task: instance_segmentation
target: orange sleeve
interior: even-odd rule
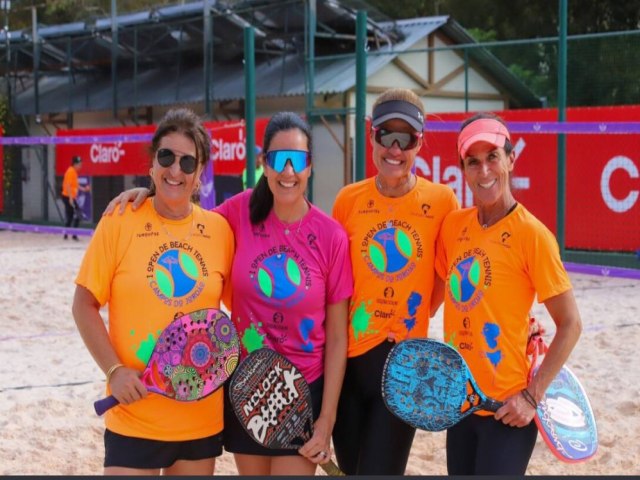
[[[88,289],[102,306],[108,302],[111,296],[111,285],[117,262],[115,259],[115,249],[112,239],[117,238],[118,232],[114,230],[118,228],[119,222],[113,222],[113,217],[107,216],[103,216],[99,222],[88,246],[78,274],[75,283]]]
[[[220,229],[218,233],[220,237],[224,239],[223,245],[225,250],[224,258],[228,259],[227,267],[224,273],[223,284],[223,288],[221,296],[221,300],[226,308],[231,312],[232,299],[233,293],[231,279],[231,270],[233,262],[233,258],[235,253],[235,239],[232,231],[226,219],[221,215],[216,213],[216,215],[220,217]]]

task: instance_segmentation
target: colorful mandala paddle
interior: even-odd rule
[[[179,401],[194,401],[205,397],[216,391],[230,376],[239,363],[239,341],[235,327],[225,313],[217,309],[203,309],[178,317],[166,327],[158,339],[146,367],[141,376],[141,380],[149,392],[157,393]],[[101,415],[119,403],[112,395],[94,403],[96,414]]]

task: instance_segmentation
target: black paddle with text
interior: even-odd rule
[[[254,351],[241,361],[230,382],[230,398],[234,411],[240,422],[252,439],[268,448],[299,450],[313,435],[313,416],[309,386],[300,371],[285,357],[270,349],[263,348]],[[319,465],[330,476],[344,475],[333,461]]]

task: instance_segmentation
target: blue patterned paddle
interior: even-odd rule
[[[399,418],[413,427],[428,431],[439,431],[447,429],[477,410],[497,411],[502,403],[488,397],[479,388],[462,356],[452,347],[436,340],[423,338],[406,340],[394,346],[389,353],[383,370],[382,381],[382,392],[384,401],[388,409]]]

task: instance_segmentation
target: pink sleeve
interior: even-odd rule
[[[218,206],[213,209],[213,211],[223,216],[228,222],[234,232],[236,232],[239,227],[241,222],[240,220],[242,216],[242,209],[245,208],[248,210],[249,190],[235,195],[228,199]]]
[[[341,227],[338,227],[332,239],[332,249],[327,280],[326,295],[326,300],[328,304],[334,304],[350,297],[353,292],[353,276],[347,235]]]

